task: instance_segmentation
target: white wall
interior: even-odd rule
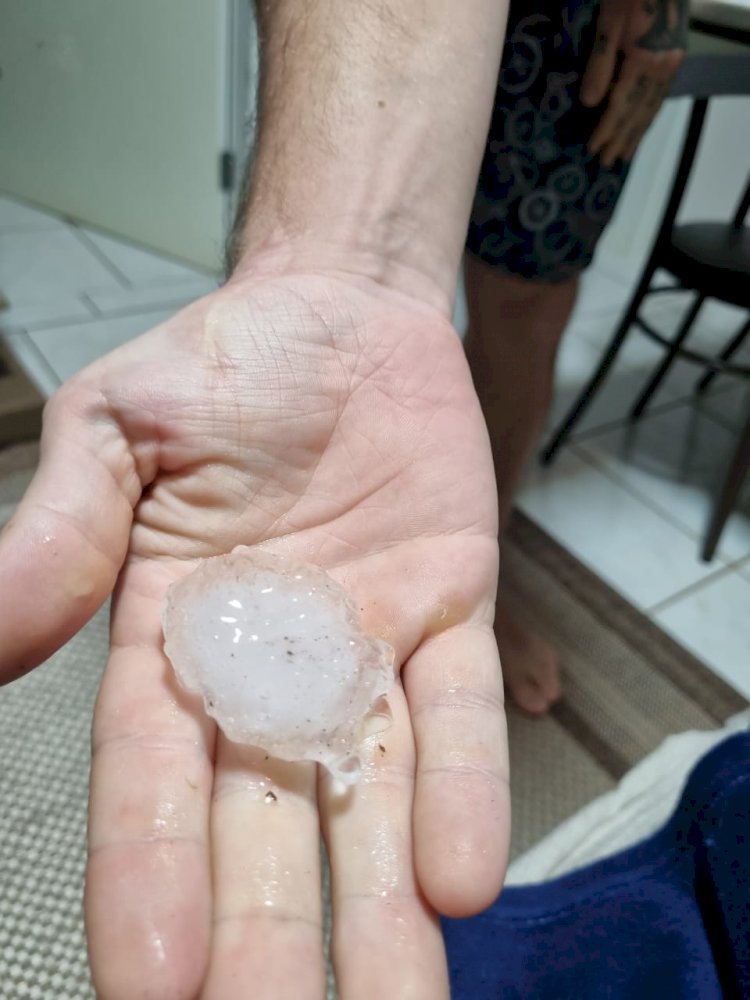
[[[226,0],[0,0],[0,137],[0,189],[202,265],[218,266],[223,238],[223,197],[218,185],[218,158],[226,132]]]

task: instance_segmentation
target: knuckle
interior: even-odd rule
[[[440,692],[416,708],[412,713],[413,717],[441,713],[484,713],[497,714],[502,712],[504,708],[504,700],[501,686],[496,690],[473,688],[453,689],[449,692]]]
[[[482,762],[476,759],[453,760],[420,768],[419,775],[420,780],[426,777],[442,779],[448,778],[463,785],[472,784],[490,785],[494,787],[507,786],[509,782],[509,777],[506,771],[500,767],[498,763],[491,761]]]

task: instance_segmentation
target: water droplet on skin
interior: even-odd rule
[[[272,804],[277,802],[277,797],[275,793],[270,789],[264,796],[264,800],[266,804]]]
[[[153,931],[148,934],[147,944],[148,948],[156,958],[157,962],[163,967],[167,960],[167,949],[165,946],[163,938]]]

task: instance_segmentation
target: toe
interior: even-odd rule
[[[532,680],[525,680],[519,684],[509,685],[510,696],[518,708],[531,715],[538,716],[546,714],[549,710],[553,700]]]

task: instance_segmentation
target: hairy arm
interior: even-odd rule
[[[508,6],[504,0],[469,0],[459,7],[447,0],[264,0],[258,6],[262,45],[259,142],[231,253],[233,265],[261,256],[268,266],[284,269],[291,254],[301,261],[361,273],[448,310],[452,296],[465,227],[489,121]]]

